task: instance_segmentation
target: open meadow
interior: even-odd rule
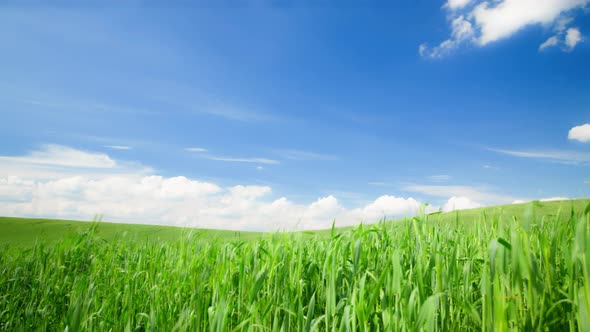
[[[145,332],[462,332],[590,332],[590,0],[438,0],[432,1],[290,0],[120,0],[116,1],[0,0],[0,277],[0,332]]]
[[[71,222],[43,220],[44,230],[35,226],[38,221],[23,219],[2,219],[0,257],[0,330],[15,331],[411,331],[589,331],[590,325],[590,200],[557,202],[534,203],[420,216],[415,218],[317,232],[256,234],[240,238],[239,233],[228,234],[211,231],[128,225]]]

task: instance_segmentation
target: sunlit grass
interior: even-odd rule
[[[333,231],[327,236],[287,233],[269,234],[258,240],[213,241],[201,232],[186,232],[178,241],[154,242],[128,237],[107,241],[97,236],[95,227],[51,244],[39,243],[25,250],[6,245],[0,249],[0,329],[12,331],[52,330],[85,331],[348,331],[590,331],[590,211],[556,210],[551,215],[535,213],[533,204],[525,217],[515,217],[511,214],[488,216],[483,212],[477,217],[442,218],[438,215],[357,227],[343,232]]]

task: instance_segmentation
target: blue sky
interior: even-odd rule
[[[454,197],[458,208],[544,198],[589,196],[590,131],[590,92],[589,0],[498,1],[454,0],[446,1],[350,2],[291,3],[243,2],[233,5],[211,2],[167,4],[141,1],[114,5],[53,5],[5,3],[0,10],[0,115],[0,161],[0,214],[11,215],[92,218],[92,213],[105,213],[106,219],[245,229],[290,228],[299,221],[307,228],[319,228],[336,217],[352,222],[384,215],[415,214],[417,202],[443,207]],[[188,188],[180,185],[171,189],[183,205],[163,205],[153,215],[145,206],[155,203],[133,191],[119,198],[128,201],[129,211],[119,214],[120,207],[92,190],[102,181],[101,189],[122,180],[126,189],[150,177],[160,177],[159,191],[169,179],[182,179],[190,186],[215,185],[207,199],[186,196]],[[287,201],[279,214],[297,221],[262,225],[259,216],[276,217],[259,211]],[[207,218],[189,212],[191,206],[200,211],[216,208]],[[238,188],[246,188],[247,198],[236,199]],[[323,206],[325,215],[310,211]]]

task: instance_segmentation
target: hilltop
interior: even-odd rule
[[[194,233],[205,238],[226,241],[259,239],[266,233],[209,229],[190,228],[169,226],[104,222],[95,223],[86,221],[28,218],[0,217],[0,244],[26,246],[33,245],[35,241],[54,242],[72,233],[88,231],[94,224],[96,228],[96,235],[107,240],[124,237],[128,237],[143,241],[172,241],[181,238],[183,234]],[[495,218],[501,215],[507,217],[526,218],[528,213],[538,217],[570,213],[572,208],[577,211],[583,210],[590,202],[589,198],[571,200],[543,202],[534,201],[526,203],[495,206],[441,213],[429,214],[429,218],[443,222],[457,220],[464,222],[474,222],[483,221],[487,218]],[[329,229],[316,231],[304,231],[303,233],[309,235],[327,236],[333,231]],[[341,232],[353,227],[340,227],[335,230]],[[387,222],[395,222],[395,219]]]

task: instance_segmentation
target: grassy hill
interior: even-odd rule
[[[44,219],[28,218],[0,217],[0,244],[5,244],[21,246],[30,246],[37,241],[49,243],[57,241],[68,235],[87,231],[92,227],[96,227],[95,233],[98,237],[108,240],[126,237],[141,241],[161,242],[177,240],[189,233],[195,233],[205,238],[216,239],[223,241],[257,239],[262,233],[237,231],[197,229],[168,226],[104,222],[94,222],[67,220]]]
[[[590,199],[570,201],[534,203],[452,212],[382,223],[314,232],[284,233],[251,233],[193,230],[171,227],[26,219],[4,218],[1,223],[0,268],[0,331],[275,331],[590,331],[590,213],[586,207]],[[42,241],[25,249],[19,245],[35,243],[35,239]]]
[[[264,233],[205,229],[201,229],[154,225],[132,224],[104,222],[96,223],[81,221],[26,218],[0,217],[0,244],[23,246],[31,246],[35,241],[52,242],[59,240],[72,233],[81,233],[90,229],[93,225],[96,226],[96,235],[107,240],[124,237],[128,237],[135,240],[156,242],[177,240],[189,233],[195,233],[204,238],[224,241],[260,239]],[[577,211],[582,210],[590,203],[590,198],[565,201],[536,202],[488,207],[430,215],[431,219],[445,222],[457,219],[463,222],[479,222],[486,218],[494,218],[500,215],[511,217],[524,218],[531,213],[540,216],[554,215],[560,211],[569,214],[572,208]],[[331,230],[321,230],[319,231],[307,231],[303,234],[312,235],[327,236],[331,235]],[[337,232],[346,231],[354,227],[337,228]]]

